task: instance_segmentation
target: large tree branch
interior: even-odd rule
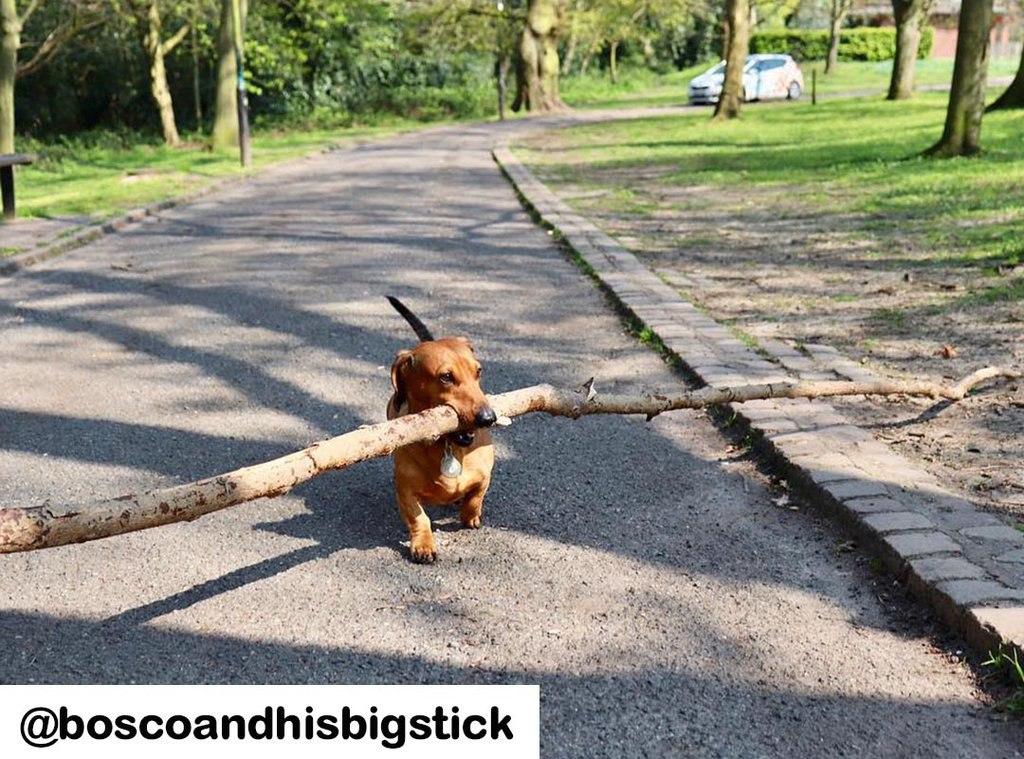
[[[192,483],[79,505],[46,503],[31,508],[0,508],[0,553],[19,552],[86,541],[197,518],[211,512],[259,498],[278,496],[324,472],[346,468],[356,463],[389,454],[403,445],[434,439],[457,430],[459,423],[455,411],[446,406],[348,432],[279,458]],[[972,374],[953,386],[924,381],[883,380],[872,382],[833,381],[762,384],[719,389],[707,388],[678,395],[606,396],[594,393],[592,383],[580,390],[557,389],[549,385],[538,385],[490,397],[497,414],[510,417],[536,412],[572,418],[593,414],[641,414],[650,418],[668,411],[775,398],[810,398],[847,395],[911,395],[959,401],[976,385],[994,378],[1020,379],[1020,373],[992,366]]]
[[[101,18],[90,22],[82,23],[75,21],[67,24],[63,24],[52,30],[38,47],[30,59],[18,64],[16,72],[16,78],[21,78],[33,73],[44,65],[69,41],[82,32],[101,25],[103,22]]]
[[[19,20],[22,25],[26,23],[38,8],[41,0],[31,0]]]
[[[161,44],[161,51],[165,56],[170,54],[182,41],[188,33],[190,28],[189,24],[185,23],[177,32]]]

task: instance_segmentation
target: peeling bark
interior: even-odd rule
[[[196,518],[218,510],[259,498],[280,496],[323,472],[343,469],[362,461],[387,455],[403,445],[434,439],[457,430],[459,423],[454,409],[444,406],[345,433],[283,457],[191,483],[84,504],[45,503],[31,508],[0,508],[0,553],[20,552],[88,541]],[[537,412],[576,419],[589,414],[639,414],[651,418],[668,411],[775,398],[813,398],[847,395],[910,395],[959,400],[980,383],[997,378],[1020,379],[1020,373],[989,366],[950,386],[924,381],[883,380],[874,382],[835,381],[761,384],[719,389],[707,388],[678,395],[602,396],[590,389],[566,390],[542,384],[490,397],[491,405],[499,415],[510,417]]]

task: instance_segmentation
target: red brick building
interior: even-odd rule
[[[992,48],[991,57],[1019,57],[1021,51],[1022,33],[1022,11],[1020,0],[996,0],[993,28],[991,34]],[[930,57],[954,59],[957,40],[960,0],[935,0],[928,22],[934,29],[934,42]],[[891,4],[868,0],[856,3],[850,14],[851,20],[870,26],[893,26],[894,22]]]

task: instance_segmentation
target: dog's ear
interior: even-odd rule
[[[401,350],[396,355],[391,368],[391,380],[394,390],[394,406],[396,410],[402,406],[406,400],[406,391],[404,374],[414,361],[414,356],[412,350]]]

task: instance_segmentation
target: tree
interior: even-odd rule
[[[581,37],[581,26],[586,10],[586,0],[575,0],[572,10],[570,14],[570,26],[564,55],[561,64],[561,75],[568,75],[575,60]]]
[[[750,21],[750,11],[749,0],[726,0],[726,11],[724,37],[724,56],[726,65],[723,85],[715,111],[714,120],[721,121],[735,118],[740,115],[741,104],[744,98],[743,75],[749,51]]]
[[[1014,79],[1005,91],[988,107],[987,111],[1006,109],[1011,109],[1024,108],[1024,50],[1022,50],[1022,58]]]
[[[14,111],[14,88],[17,66],[17,54],[21,43],[20,36],[23,23],[37,7],[38,3],[34,2],[27,8],[24,15],[19,16],[15,0],[0,0],[0,66],[0,153],[14,153],[15,116]]]
[[[43,66],[68,42],[81,32],[103,22],[101,0],[66,0],[56,15],[57,20],[46,30],[46,34],[38,44],[29,43],[25,46],[36,50],[27,61],[18,62],[18,52],[23,46],[22,31],[28,21],[42,5],[42,0],[29,0],[23,12],[19,15],[16,0],[0,0],[0,153],[14,153],[15,117],[14,93],[15,81],[34,72]]]
[[[614,84],[618,82],[618,55],[620,47],[631,35],[637,29],[639,20],[644,11],[645,3],[631,0],[603,0],[598,7],[598,23],[602,33],[603,41],[607,44],[610,81]]]
[[[220,0],[220,16],[216,44],[217,61],[214,118],[211,140],[211,144],[214,149],[226,149],[238,146],[237,79],[237,65],[234,46],[232,0]],[[248,0],[239,0],[243,24],[243,29],[248,10]]]
[[[974,154],[980,151],[980,137],[984,105],[991,23],[993,16],[993,0],[963,0],[960,11],[959,28],[952,83],[943,135],[939,141],[925,153],[937,157],[949,157]]]
[[[565,0],[529,0],[527,15],[522,31],[516,57],[516,95],[512,108],[514,112],[523,109],[532,112],[547,112],[567,108],[559,95],[559,72],[558,41],[565,18]]]
[[[439,55],[444,58],[460,53],[482,53],[494,56],[493,72],[497,93],[499,118],[505,119],[507,80],[512,61],[516,56],[527,11],[526,0],[407,0],[401,24],[405,27],[400,45],[403,50],[422,59]]]
[[[913,94],[916,64],[922,31],[922,25],[926,22],[934,0],[892,0],[896,30],[896,46],[887,100],[901,100],[910,98]]]
[[[837,66],[841,32],[845,19],[853,4],[853,0],[830,0],[830,30],[829,45],[825,70],[826,75],[833,73]]]
[[[189,32],[190,24],[186,21],[169,37],[164,40],[164,9],[161,4],[162,0],[126,0],[128,11],[133,21],[143,29],[142,44],[149,66],[149,83],[151,96],[156,106],[165,143],[170,146],[178,146],[181,142],[176,123],[173,100],[167,77],[166,59],[185,38]],[[112,0],[118,4],[120,0]]]

